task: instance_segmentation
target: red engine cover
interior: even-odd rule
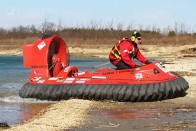
[[[67,53],[65,42],[59,36],[55,35],[45,39],[40,39],[36,40],[33,44],[29,45],[24,45],[23,48],[23,59],[24,67],[31,68],[30,78],[37,77],[42,77],[46,78],[57,75],[58,73],[53,74],[53,71],[51,72],[50,70],[54,70],[55,69],[53,66],[57,65],[62,67],[63,68],[68,66]],[[55,58],[56,60],[58,56],[58,64],[53,62],[52,60],[53,56],[57,57]]]

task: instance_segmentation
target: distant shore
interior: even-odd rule
[[[139,47],[144,56],[148,58],[148,57],[151,58],[168,57],[179,56],[188,56],[192,57],[196,56],[196,52],[189,50],[194,48],[196,51],[196,44],[191,44],[193,45],[181,45],[176,47],[167,45],[139,45]],[[108,58],[108,55],[112,47],[107,46],[101,47],[103,46],[98,47],[100,46],[92,47],[94,46],[86,47],[81,47],[83,46],[78,47],[74,46],[75,47],[69,47],[69,52],[71,57],[97,57]],[[20,48],[16,49],[2,50],[0,50],[0,56],[22,56],[22,49]]]

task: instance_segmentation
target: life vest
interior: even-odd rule
[[[121,43],[126,40],[126,41],[130,39],[128,38],[123,38],[121,39],[120,39],[118,43],[112,48],[111,53],[116,59],[121,59],[120,46]]]

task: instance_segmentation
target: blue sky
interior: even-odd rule
[[[163,29],[169,27],[174,29],[175,25],[179,28],[185,29],[191,32],[196,32],[196,16],[195,14],[196,10],[195,6],[196,4],[196,0],[137,0],[31,0],[27,2],[27,0],[0,0],[0,27],[7,28],[15,27],[21,25],[25,26],[30,25],[41,25],[45,20],[57,24],[61,21],[62,25],[67,27],[90,27],[93,25],[97,27],[116,27],[122,25],[122,28],[126,28],[129,26],[133,28],[141,28],[145,29],[154,27]]]

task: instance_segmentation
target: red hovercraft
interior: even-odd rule
[[[179,76],[177,76],[167,71],[162,65],[157,62],[154,62],[148,65],[142,66],[138,68],[132,69],[126,69],[122,70],[102,68],[93,72],[85,71],[78,72],[77,67],[73,66],[69,66],[68,53],[67,48],[65,43],[60,36],[56,35],[43,35],[45,36],[41,39],[36,40],[32,45],[23,45],[23,55],[24,67],[31,68],[28,82],[23,86],[19,92],[20,97],[25,98],[34,98],[44,100],[60,100],[72,98],[84,99],[93,100],[108,100],[128,102],[134,102],[155,101],[179,97],[185,95],[189,85],[185,79]]]

